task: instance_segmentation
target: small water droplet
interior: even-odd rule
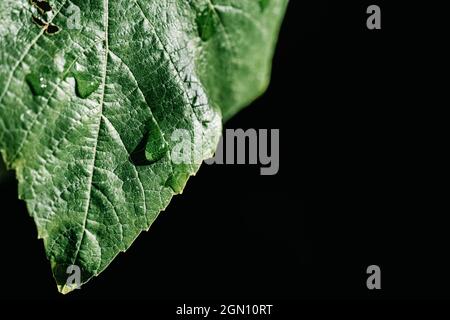
[[[79,97],[84,99],[88,98],[91,94],[97,90],[99,86],[99,83],[92,78],[93,77],[86,73],[76,73],[73,75],[76,81],[76,92]]]
[[[60,196],[62,200],[66,201],[66,202],[70,201],[71,194],[72,195],[74,194],[72,193],[68,190],[66,190],[62,192]]]
[[[47,23],[42,20],[38,17],[34,16],[32,16],[32,21],[37,25],[42,28],[47,27]]]
[[[61,30],[58,26],[51,24],[49,24],[46,29],[46,31],[45,29],[46,34],[50,35],[54,35],[60,32]]]
[[[31,0],[31,3],[38,8],[41,12],[41,13],[45,13],[53,11],[52,10],[52,8],[48,1],[42,0]]]
[[[216,32],[216,27],[215,14],[213,11],[213,9],[208,6],[207,8],[206,8],[197,16],[196,21],[200,38],[204,41],[206,41],[210,39]]]
[[[26,119],[30,119],[34,115],[32,111],[30,110],[26,110],[25,112],[20,115],[20,121],[23,122],[28,120]]]
[[[170,187],[174,192],[176,194],[180,194],[184,188],[190,175],[185,171],[183,171],[179,169],[175,169],[173,173],[168,178],[165,183],[165,187]]]
[[[47,86],[47,84],[44,77],[39,73],[29,73],[25,78],[25,79],[31,90],[34,95],[43,95]]]

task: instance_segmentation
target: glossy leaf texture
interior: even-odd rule
[[[85,283],[105,269],[118,253],[126,251],[141,232],[148,229],[159,213],[167,207],[173,195],[181,192],[190,176],[196,173],[203,160],[212,156],[221,134],[222,122],[263,93],[269,82],[272,58],[278,32],[287,4],[287,0],[55,0],[43,8],[28,0],[1,0],[0,5],[0,150],[7,166],[16,170],[20,198],[26,201],[27,207],[37,226],[39,238],[43,240],[59,290],[65,294],[73,288],[66,285],[68,266],[77,265],[81,270],[81,282]],[[178,164],[173,158],[173,150],[179,142],[173,136],[178,129],[189,133],[193,161]]]

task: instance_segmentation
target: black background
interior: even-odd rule
[[[281,133],[280,170],[277,176],[260,176],[258,166],[204,166],[188,184],[183,195],[176,197],[147,233],[143,233],[126,254],[122,254],[98,277],[73,294],[63,297],[57,293],[41,241],[37,241],[34,223],[26,212],[24,203],[18,200],[14,181],[2,185],[0,191],[2,222],[0,241],[2,248],[0,296],[6,298],[51,299],[56,302],[96,299],[150,299],[160,301],[198,302],[257,301],[272,303],[282,300],[341,299],[448,298],[448,236],[444,225],[433,214],[448,212],[436,205],[443,193],[430,178],[436,176],[436,168],[428,164],[431,146],[426,135],[431,130],[424,111],[432,105],[434,96],[425,94],[425,83],[433,79],[422,72],[433,68],[434,52],[431,43],[438,30],[432,15],[443,8],[398,1],[302,1],[292,0],[282,29],[274,63],[272,84],[266,94],[226,124],[226,128],[279,128]],[[380,265],[382,273],[382,291],[369,291],[366,287],[366,267],[372,264]],[[382,10],[382,30],[368,30],[366,9],[369,4],[379,4]]]

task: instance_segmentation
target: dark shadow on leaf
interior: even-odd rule
[[[137,166],[143,166],[152,164],[153,162],[149,161],[146,157],[146,148],[149,138],[149,132],[146,132],[143,138],[134,151],[132,151],[129,158],[132,163]]]

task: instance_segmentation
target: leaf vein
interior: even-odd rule
[[[106,82],[108,66],[109,42],[109,0],[103,0],[104,12],[103,22],[105,29],[105,46],[104,53],[105,51],[104,61],[102,81],[102,93],[100,102],[99,106],[100,106],[98,129],[93,153],[94,155],[91,169],[90,171],[91,173],[88,180],[88,197],[84,216],[83,221],[82,234],[81,239],[77,247],[73,260],[73,264],[75,264],[79,254],[85,236],[90,206],[92,193],[93,176],[95,171],[95,166],[97,155],[97,149],[101,126],[102,117],[103,109],[106,87]]]

